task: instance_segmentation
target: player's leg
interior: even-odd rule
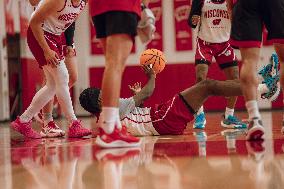
[[[96,143],[103,147],[122,147],[135,146],[139,145],[140,140],[128,134],[126,130],[123,130],[120,121],[119,116],[118,101],[120,96],[121,80],[127,58],[131,51],[133,44],[133,38],[136,34],[136,30],[138,21],[136,14],[120,11],[113,12],[108,12],[104,14],[96,16],[93,19],[97,33],[97,37],[101,39],[101,43],[103,47],[106,61],[102,84],[102,113],[101,111],[99,122],[101,130],[100,134],[97,138]]]
[[[262,1],[254,0],[238,0],[234,7],[233,13],[231,35],[231,42],[232,46],[236,46],[240,48],[242,59],[242,66],[240,75],[240,79],[242,87],[243,94],[245,98],[246,103],[246,107],[249,115],[250,124],[248,125],[249,129],[247,135],[248,140],[255,140],[262,138],[264,131],[262,124],[258,106],[257,101],[257,87],[258,83],[257,72],[257,63],[259,60],[259,56],[262,38],[263,18],[262,14],[261,5]]]
[[[239,79],[239,69],[238,64],[235,53],[231,46],[228,42],[224,43],[220,43],[217,47],[216,45],[216,51],[215,58],[221,70],[223,70],[224,74],[225,74],[226,78],[230,80]],[[242,122],[235,116],[234,115],[234,110],[237,99],[237,96],[233,96],[231,97],[227,97],[227,104],[223,120],[221,121],[221,125],[226,128],[233,128],[237,129],[242,128],[246,128],[246,124]]]
[[[193,124],[193,128],[196,129],[204,129],[206,124],[206,120],[203,106],[202,105],[195,115],[195,119]],[[208,71],[209,66],[207,65],[209,64],[196,64],[195,68],[196,76],[196,83],[200,82],[206,79]]]
[[[65,58],[65,62],[69,75],[69,81],[68,85],[70,89],[71,88],[74,86],[78,79],[78,67],[76,62],[76,58],[74,57],[67,57]]]
[[[55,82],[55,89],[57,98],[60,105],[63,111],[63,112],[67,119],[69,123],[68,136],[71,137],[82,137],[91,134],[90,130],[86,129],[87,128],[82,127],[81,123],[77,118],[74,112],[74,111],[70,95],[68,83],[69,83],[69,76],[68,71],[64,62],[62,60],[59,65],[55,68],[53,68],[49,66],[47,66],[47,70],[50,74]]]
[[[211,80],[207,79],[207,80],[202,81],[191,87],[185,90],[180,93],[195,112],[199,109],[202,104],[206,101],[209,96],[238,96],[242,95],[242,93],[239,80],[229,80],[223,81]]]
[[[212,54],[212,50],[210,49],[210,45],[204,41],[200,39],[197,39],[197,45],[195,55],[195,67],[196,79],[196,83],[197,83],[206,79],[208,73],[209,65],[211,64],[213,55]],[[199,110],[197,112],[195,116],[195,119],[193,124],[193,128],[198,129],[204,129],[206,124],[206,120],[204,110],[202,105]]]
[[[42,130],[40,133],[42,137],[61,137],[65,135],[65,132],[61,129],[58,126],[55,122],[54,123],[52,112],[53,112],[54,104],[54,98],[46,104],[42,110],[42,114],[43,124]],[[64,61],[68,71],[69,75],[69,82],[68,84],[70,89],[73,85],[74,85],[78,78],[78,70],[76,62],[75,54],[74,50],[72,49],[73,51],[70,51],[66,52],[65,59],[65,61]]]
[[[38,113],[43,107],[46,103],[52,99],[55,94],[55,82],[52,77],[50,73],[45,69],[46,65],[43,69],[45,74],[46,82],[45,86],[40,89],[35,95],[31,103],[24,113],[11,123],[13,129],[24,135],[25,137],[34,138],[39,138],[42,136],[41,135],[34,131],[31,127],[32,119],[36,113]]]

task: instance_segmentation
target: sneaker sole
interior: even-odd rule
[[[226,125],[228,124],[223,123],[223,121],[221,121],[221,126],[225,128],[234,129],[246,129],[248,127],[243,127],[241,128],[241,124],[240,127],[236,127],[236,125],[234,124]]]
[[[141,140],[138,141],[140,142],[133,143],[129,143],[121,140],[117,140],[113,142],[109,143],[104,142],[98,135],[96,138],[96,139],[95,143],[99,146],[103,148],[117,148],[132,147],[137,147],[141,145]]]
[[[87,136],[92,135],[92,132],[84,134],[80,135],[74,136],[71,135],[71,137],[68,133],[68,138],[81,138]]]
[[[250,141],[261,140],[265,139],[263,138],[264,134],[264,128],[260,126],[254,126],[254,127],[248,130],[247,134],[246,139]]]
[[[64,137],[65,133],[61,133],[57,136],[58,133],[54,133],[54,136],[53,134],[49,135],[51,134],[46,134],[41,131],[40,134],[42,138],[55,138]]]

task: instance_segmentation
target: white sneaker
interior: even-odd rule
[[[65,135],[65,131],[61,130],[55,123],[54,121],[50,121],[47,125],[43,126],[41,131],[40,134],[43,137],[51,138],[54,137],[63,137]]]
[[[264,130],[262,123],[262,121],[257,117],[256,117],[252,119],[249,123],[248,129],[246,137],[247,140],[252,141],[259,140],[263,140]]]

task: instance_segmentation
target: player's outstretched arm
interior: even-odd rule
[[[156,75],[153,69],[148,66],[143,66],[144,71],[146,75],[147,75],[149,79],[147,83],[141,90],[141,91],[134,95],[133,98],[135,102],[135,106],[139,107],[142,103],[143,105],[143,101],[150,97],[153,93],[155,88],[155,83]]]

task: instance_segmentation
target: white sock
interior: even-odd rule
[[[19,118],[21,123],[26,123],[30,121],[30,119],[31,121],[34,115],[32,114],[29,113],[31,112],[26,112],[26,114],[22,114]]]
[[[257,89],[260,94],[266,93],[270,91],[269,90],[268,87],[264,84],[259,84]]]
[[[234,109],[233,109],[226,107],[225,114],[225,118],[226,120],[229,116],[229,115],[233,116],[234,114]]]
[[[43,113],[43,121],[45,127],[50,121],[53,121],[52,113]]]
[[[69,123],[71,123],[75,120],[77,120],[77,118],[74,112],[74,111],[68,85],[69,81],[69,76],[68,71],[64,62],[60,62],[60,63],[56,68],[46,67],[47,68],[44,67],[50,74],[54,80],[55,84],[55,88],[56,96],[65,116],[67,119]]]
[[[100,121],[102,124],[101,126],[105,132],[109,134],[113,132],[115,125],[116,122],[119,116],[119,108],[115,107],[102,107],[102,111],[100,115]]]
[[[203,106],[201,106],[196,114],[197,115],[198,115],[204,112],[204,110]]]
[[[249,119],[252,120],[252,118],[256,117],[260,118],[261,117],[259,112],[258,105],[256,100],[250,100],[252,101],[247,101],[246,103],[246,107],[249,115]]]

